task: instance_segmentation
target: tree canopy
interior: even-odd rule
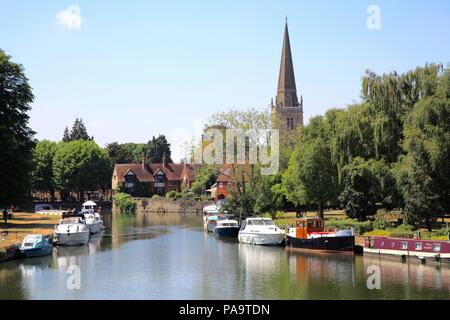
[[[12,61],[10,56],[6,55],[4,51],[0,50],[0,113],[1,117],[0,128],[0,144],[2,147],[0,154],[0,182],[0,205],[13,205],[20,204],[26,201],[30,194],[31,182],[32,156],[32,152],[35,142],[33,138],[34,132],[28,127],[29,117],[28,113],[31,109],[31,104],[34,99],[31,87],[25,74],[23,66]]]

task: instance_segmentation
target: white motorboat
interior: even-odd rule
[[[225,202],[225,200],[223,199],[216,201],[216,204],[210,205],[204,207],[203,210],[204,215],[212,215],[220,213],[228,213],[222,209]]]
[[[283,229],[278,228],[270,218],[247,218],[242,224],[239,233],[238,238],[240,243],[244,243],[260,245],[280,245],[285,238],[285,233]]]
[[[83,245],[89,242],[90,234],[90,229],[86,222],[85,218],[83,214],[67,214],[62,217],[58,226],[55,227],[54,237],[55,241],[58,245]]]
[[[96,203],[92,201],[88,201],[84,203],[83,202],[82,208],[80,213],[84,215],[86,222],[86,223],[89,227],[90,231],[91,234],[95,234],[99,232],[105,228],[105,227],[98,208]]]

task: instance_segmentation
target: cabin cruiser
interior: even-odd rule
[[[99,232],[105,228],[99,210],[96,203],[92,201],[88,201],[84,203],[83,202],[82,208],[80,213],[84,215],[86,222],[86,223],[89,227],[90,231],[91,234],[95,234]]]
[[[222,209],[225,203],[225,200],[223,199],[219,199],[215,204],[206,206],[203,209],[204,216],[209,214],[209,215],[221,213],[228,213]]]
[[[84,214],[79,213],[75,214],[69,214],[63,215],[58,226],[55,227],[54,240],[59,245],[82,245],[86,244],[89,240],[90,236],[90,229],[86,222]]]
[[[285,232],[281,229],[276,226],[272,219],[268,218],[247,218],[242,224],[238,236],[239,242],[244,243],[260,245],[280,245],[283,241],[285,237]]]
[[[221,220],[217,220],[216,226],[215,226],[213,231],[216,238],[237,238],[239,233],[239,226],[238,221],[226,218]]]
[[[50,204],[36,204],[34,210],[35,213],[38,214],[56,215],[60,215],[68,213],[68,210],[60,210],[56,209]]]
[[[290,248],[338,251],[354,251],[354,241],[355,243],[354,231],[352,228],[344,230],[324,230],[324,219],[319,217],[315,218],[302,218],[294,220],[294,225],[289,228],[287,238],[287,243]]]
[[[19,248],[20,253],[25,257],[35,257],[47,255],[51,254],[53,248],[50,237],[38,234],[34,234],[30,235],[26,235],[21,244]]]

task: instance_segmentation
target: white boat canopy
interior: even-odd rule
[[[83,205],[84,206],[96,206],[98,205],[94,202],[89,200],[89,201],[84,202]]]

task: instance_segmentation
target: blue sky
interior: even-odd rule
[[[31,114],[30,126],[37,132],[37,139],[60,140],[65,126],[70,126],[76,117],[82,117],[95,140],[102,146],[109,142],[145,142],[158,133],[166,134],[174,145],[198,132],[210,114],[231,108],[265,108],[276,93],[285,15],[288,19],[298,92],[304,96],[305,120],[332,107],[343,107],[359,100],[361,77],[368,68],[380,74],[394,70],[403,72],[429,62],[450,63],[450,2],[446,0],[417,1],[387,0],[270,1],[266,0],[226,1],[97,1],[90,0],[14,1],[0,0],[0,47],[25,67],[36,97]],[[366,23],[369,15],[366,11],[369,5],[377,5],[381,11],[381,30],[368,30]],[[66,19],[58,20],[58,14],[71,5],[79,6],[81,21]],[[175,160],[182,155],[181,149],[175,147]]]

